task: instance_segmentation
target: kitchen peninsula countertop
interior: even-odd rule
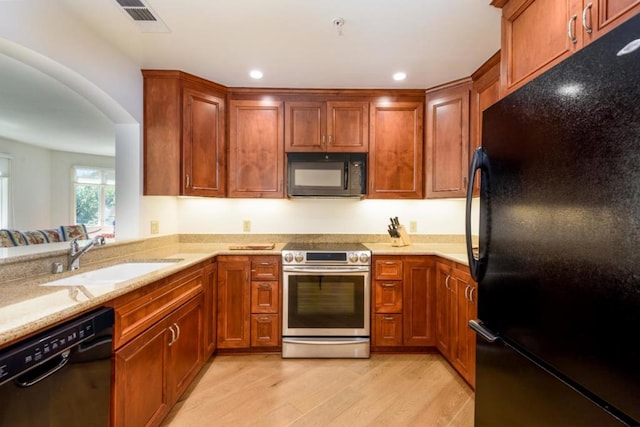
[[[0,347],[94,308],[104,305],[115,298],[199,263],[220,255],[279,255],[285,243],[276,243],[274,248],[269,250],[231,250],[228,243],[176,243],[151,251],[144,251],[131,255],[88,264],[77,271],[53,275],[48,274],[22,278],[0,283]],[[82,286],[68,286],[46,287],[40,285],[51,281],[103,267],[124,262],[157,261],[166,259],[175,260],[160,269],[113,286],[92,286],[88,289]],[[417,243],[402,247],[395,247],[388,243],[363,243],[371,250],[373,255],[434,255],[467,265],[465,244],[457,243]]]

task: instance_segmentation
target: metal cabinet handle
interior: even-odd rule
[[[577,39],[575,33],[575,24],[577,20],[577,16],[575,13],[570,19],[568,22],[567,33],[570,40],[573,44],[577,44]]]
[[[170,347],[175,343],[176,339],[176,333],[173,328],[173,324],[171,327],[170,325],[168,329],[170,330],[172,336],[171,340],[168,345]]]
[[[590,19],[589,20],[591,24],[592,20],[592,16],[591,12],[592,6],[593,6],[591,2],[587,4],[587,6],[583,9],[582,16],[582,23],[584,30],[585,28],[586,33],[591,34],[593,29],[591,25],[587,24],[587,15],[588,13]]]
[[[394,317],[384,317],[383,320],[391,321],[395,320]]]
[[[328,144],[331,145],[332,143],[332,137],[331,133],[328,137]]]
[[[245,281],[248,281],[249,279],[249,272],[247,271],[245,271]]]
[[[380,285],[383,286],[381,287],[388,288],[395,287],[397,285],[394,283],[384,283]]]
[[[470,301],[469,293],[470,285],[467,285],[465,289],[465,299],[468,301]]]
[[[187,188],[190,187],[190,176],[188,173],[185,178],[186,178],[186,186]]]
[[[385,261],[384,264],[387,265],[396,265],[396,262],[394,261]]]
[[[271,288],[271,286],[270,285],[262,284],[258,286],[259,289],[264,290],[270,290]]]
[[[271,265],[271,263],[269,262],[261,262],[260,265],[267,266]]]
[[[473,292],[477,289],[474,287],[470,286],[469,299],[469,300],[471,303],[475,303],[475,300],[473,298]]]
[[[452,275],[447,275],[447,276],[445,280],[445,287],[449,290],[451,290],[451,288],[449,284],[449,280],[451,276]]]
[[[321,138],[321,145],[324,146],[325,144],[325,135],[323,134]]]
[[[174,323],[177,333],[176,341],[180,339],[181,331],[179,325],[176,323]]]
[[[272,320],[268,317],[262,317],[258,318],[259,321],[266,322]]]

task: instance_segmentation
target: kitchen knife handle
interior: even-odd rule
[[[482,321],[478,320],[469,320],[468,325],[473,330],[480,336],[485,340],[490,343],[496,342],[500,338],[483,325]]]

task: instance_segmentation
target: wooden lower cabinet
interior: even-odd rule
[[[113,426],[158,426],[174,404],[195,377],[204,363],[203,315],[204,309],[204,295],[200,294],[157,323],[116,351],[114,356],[115,364],[115,377],[113,397]]]
[[[468,321],[477,317],[477,285],[472,279],[468,272],[468,268],[454,263],[436,262],[436,269],[436,339],[438,349],[471,386],[475,387],[475,334],[468,326]]]
[[[255,347],[280,347],[281,336],[279,315],[280,311],[281,290],[280,281],[280,256],[220,256],[218,260],[218,312],[217,345],[219,349],[247,349]]]
[[[435,305],[433,279],[434,263],[430,256],[376,256],[373,260],[374,271],[373,298],[373,347],[430,347],[435,346],[435,331],[434,327],[435,313]]]

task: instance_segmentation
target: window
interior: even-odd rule
[[[85,224],[90,231],[100,231],[101,234],[110,234],[115,233],[115,170],[92,167],[74,166],[73,171],[74,201],[74,222],[77,224]]]
[[[10,192],[11,190],[11,157],[4,154],[0,154],[0,228],[10,228],[10,214],[12,206],[10,206],[11,202]]]

